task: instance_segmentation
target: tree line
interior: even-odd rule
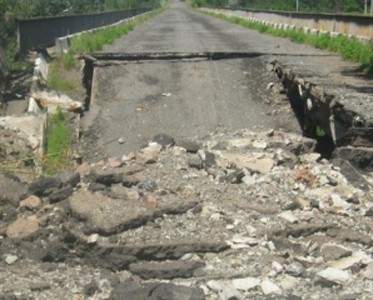
[[[341,13],[364,13],[364,0],[298,0],[299,10],[305,12],[318,12]],[[214,6],[226,6],[234,4],[234,6],[251,8],[258,9],[266,9],[275,10],[294,11],[296,8],[296,0],[239,0],[235,1],[223,0],[193,0],[194,4],[198,6],[203,6],[207,5]],[[368,0],[368,4],[371,2]]]

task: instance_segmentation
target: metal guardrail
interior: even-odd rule
[[[327,32],[346,35],[353,36],[368,40],[373,39],[373,16],[340,14],[318,13],[305,13],[281,11],[261,10],[241,8],[223,7],[216,7],[216,9],[222,9],[231,11],[238,16],[248,18],[252,18],[271,23],[280,24],[302,28],[308,28],[320,32]]]
[[[28,50],[47,47],[54,45],[56,38],[95,28],[106,26],[131,17],[153,10],[153,7],[145,7],[128,10],[93,14],[52,17],[26,19],[18,20],[18,48],[21,53],[27,53]]]

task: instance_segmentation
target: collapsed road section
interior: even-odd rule
[[[147,53],[127,54],[119,53],[91,54],[91,58],[86,58],[94,68],[92,80],[90,109],[82,120],[83,130],[88,133],[86,142],[94,144],[95,151],[100,148],[107,155],[120,157],[145,145],[158,133],[165,133],[178,138],[190,136],[202,136],[218,130],[229,131],[245,128],[267,129],[276,128],[287,128],[294,131],[300,131],[296,120],[284,105],[281,109],[285,110],[282,118],[274,118],[272,112],[274,108],[270,105],[275,100],[274,94],[266,88],[269,81],[277,80],[273,72],[265,72],[265,61],[259,53],[243,52],[211,52],[196,53]],[[98,137],[91,142],[89,136]],[[100,134],[95,136],[93,131]]]
[[[223,60],[228,61],[230,65],[237,59],[241,65],[243,77],[241,88],[246,89],[259,75],[250,68],[261,66],[262,70],[266,69],[261,75],[265,80],[261,82],[261,93],[255,96],[263,103],[270,103],[270,93],[263,88],[273,89],[275,94],[284,91],[298,120],[302,132],[306,136],[317,139],[319,143],[317,149],[326,158],[337,157],[349,160],[354,166],[368,171],[372,169],[373,158],[372,145],[373,128],[368,106],[373,102],[370,95],[361,93],[345,87],[325,87],[319,82],[301,74],[297,75],[294,70],[281,64],[277,59],[273,59],[273,54],[254,52],[210,52],[174,53],[176,52],[116,53],[95,53],[83,57],[86,62],[86,74],[87,90],[91,94],[91,84],[94,72],[94,68],[114,70],[120,68],[130,73],[139,80],[127,84],[123,81],[123,88],[131,88],[144,92],[148,86],[157,86],[155,94],[142,95],[146,100],[134,107],[132,113],[137,114],[137,119],[144,108],[143,103],[153,103],[154,108],[162,99],[180,97],[175,93],[170,93],[170,87],[160,87],[158,72],[168,73],[164,66],[171,63],[172,67],[179,64],[185,66],[187,62],[194,68],[208,64],[216,66]],[[218,84],[225,92],[225,99],[237,99],[236,86],[231,94],[226,92],[234,83],[224,80],[218,72],[209,75],[221,80]],[[166,120],[170,115],[152,115],[153,119],[151,127],[156,127],[155,123]],[[272,70],[277,76],[281,85],[279,89],[274,88],[273,78],[268,74],[268,70]],[[146,138],[151,138],[151,130],[145,129],[146,134],[136,146],[147,143]],[[106,138],[105,144],[110,144],[122,137],[119,135]],[[133,99],[138,96],[133,93],[128,99],[123,99],[126,106],[130,106]],[[285,114],[273,115],[273,119],[289,119]],[[294,125],[282,123],[284,129],[294,130]],[[210,111],[213,107],[212,95],[210,95],[209,106],[205,111]],[[170,77],[166,79],[171,87],[174,78]],[[175,126],[167,126],[166,133],[172,127],[180,128],[175,121]],[[282,122],[277,120],[272,123],[274,127]],[[262,110],[261,114],[270,115],[269,111]],[[130,121],[125,125],[129,127],[133,126]],[[251,98],[243,93],[241,97]],[[243,71],[244,66],[248,67],[248,71]],[[89,95],[97,100],[97,95]],[[199,104],[201,108],[203,101],[199,100]],[[239,118],[239,114],[235,113],[235,118]],[[250,127],[250,123],[246,123],[245,127]],[[152,64],[152,71],[147,65]],[[245,110],[256,110],[251,107]],[[156,70],[161,64],[163,68]],[[168,105],[163,103],[164,109]],[[197,114],[190,117],[197,118]],[[204,77],[207,73],[198,76]],[[166,86],[167,82],[160,84]],[[92,85],[101,84],[97,82]],[[232,102],[236,100],[227,100]]]

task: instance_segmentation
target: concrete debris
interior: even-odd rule
[[[235,299],[237,300],[241,300],[243,299],[243,295],[239,292],[231,282],[227,281],[209,281],[208,283],[207,281],[207,286],[211,289],[219,293],[219,299],[224,300],[231,300]]]
[[[351,276],[348,272],[333,268],[327,268],[317,273],[316,275],[320,277],[320,279],[318,279],[318,283],[325,285],[334,284],[343,284],[341,285],[348,283],[349,280],[351,280]]]
[[[136,153],[135,158],[137,162],[144,164],[155,163],[159,154],[162,149],[162,145],[158,144],[158,143],[153,142],[149,144],[149,146]]]
[[[191,139],[186,142],[174,142],[172,137],[159,135],[146,147],[136,152],[126,161],[113,156],[92,164],[87,163],[77,166],[77,172],[65,171],[49,177],[39,177],[26,183],[14,176],[2,174],[0,200],[2,216],[0,220],[0,237],[6,276],[13,280],[0,281],[0,290],[8,290],[29,277],[30,272],[46,272],[53,282],[58,279],[71,284],[71,290],[65,292],[72,297],[80,293],[86,297],[117,299],[131,299],[136,295],[169,293],[180,299],[246,299],[260,297],[300,299],[305,296],[312,298],[337,299],[343,294],[346,299],[352,290],[355,296],[369,298],[372,291],[369,287],[373,281],[372,260],[369,250],[373,245],[369,224],[371,224],[369,191],[361,189],[350,182],[341,169],[312,155],[312,147],[304,146],[308,142],[299,136],[278,131],[256,132],[243,130],[229,134],[218,134],[202,140]],[[48,279],[44,288],[38,280],[27,280],[34,284],[32,292],[28,285],[17,285],[17,290],[27,295],[33,293],[38,296],[55,292],[56,286]],[[11,263],[10,255],[17,256],[17,261]]]
[[[38,231],[40,228],[39,221],[36,216],[31,216],[27,218],[19,218],[14,222],[10,224],[6,230],[6,236],[10,239],[21,239],[26,238]]]
[[[82,109],[83,105],[81,102],[72,100],[71,98],[66,95],[58,94],[54,92],[39,91],[32,94],[31,98],[35,100],[39,106],[43,109],[47,109],[49,113],[54,113],[58,108],[69,111],[77,111]]]
[[[271,281],[269,280],[263,280],[260,285],[261,289],[263,293],[263,294],[267,295],[272,294],[281,294],[282,292],[281,288]]]
[[[232,282],[233,286],[238,290],[247,291],[254,289],[259,286],[261,282],[259,278],[251,277],[247,277],[245,278],[233,279]]]
[[[42,201],[39,197],[32,195],[25,199],[20,202],[19,207],[25,207],[29,209],[35,209],[41,206],[42,202]]]
[[[346,248],[341,245],[335,244],[327,243],[323,245],[322,244],[321,251],[323,256],[325,260],[329,261],[330,260],[336,260],[340,259],[344,257],[350,256],[352,253],[352,251]]]
[[[14,263],[18,260],[18,257],[14,255],[7,255],[5,259],[5,262],[9,265],[13,264]]]

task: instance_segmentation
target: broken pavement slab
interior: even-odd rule
[[[106,197],[97,193],[94,194],[86,191],[74,194],[68,201],[72,212],[78,219],[88,220],[88,231],[107,235],[122,231],[131,228],[136,228],[154,219],[163,215],[164,213],[173,214],[184,213],[199,203],[192,199],[170,203],[159,201],[156,209],[144,202],[119,199],[114,199]]]
[[[31,216],[27,218],[19,218],[14,222],[7,227],[6,232],[6,236],[10,239],[23,239],[28,237],[36,232],[40,229],[40,220],[35,216]]]
[[[194,288],[181,285],[177,285],[169,283],[164,283],[160,284],[152,283],[138,284],[130,282],[126,282],[128,283],[123,283],[114,288],[110,295],[109,300],[120,300],[124,299],[128,300],[149,299],[149,300],[166,299],[191,300],[205,300],[205,296],[203,290],[199,288]]]
[[[232,164],[239,168],[245,168],[250,171],[255,173],[259,173],[265,175],[269,174],[269,173],[276,164],[276,162],[274,159],[267,157],[262,157],[263,155],[258,153],[257,158],[254,152],[249,155],[238,154],[234,153],[222,152],[221,155],[223,159],[227,161],[228,164]]]
[[[134,263],[129,266],[129,270],[133,273],[146,280],[154,278],[163,279],[183,278],[187,278],[192,277],[195,270],[199,268],[204,267],[204,263],[200,261],[170,261],[168,262],[150,262]]]
[[[193,253],[219,253],[226,250],[230,247],[226,242],[217,240],[218,241],[203,239],[205,240],[191,239],[189,241],[181,240],[170,241],[146,242],[132,245],[128,244],[123,245],[99,243],[97,246],[97,251],[107,254],[125,255],[135,257],[139,260],[149,261],[151,260],[158,261],[179,259],[186,254]]]

